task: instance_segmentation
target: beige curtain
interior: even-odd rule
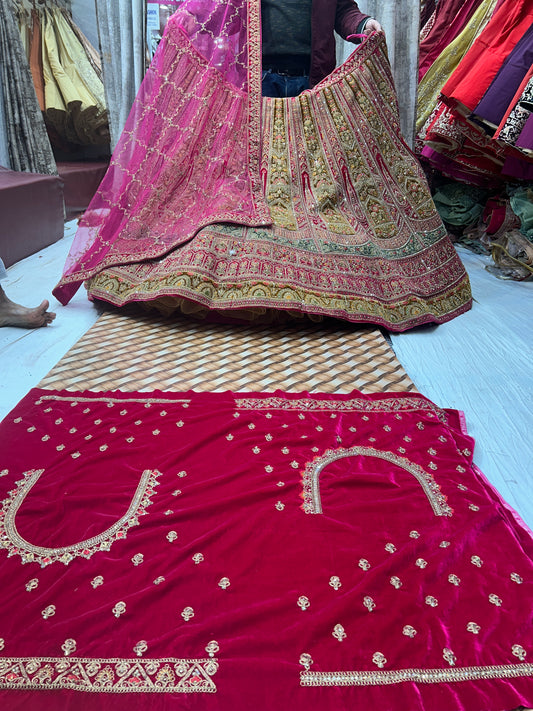
[[[24,171],[45,174],[58,174],[54,158],[35,91],[27,58],[19,30],[15,5],[9,0],[1,0],[0,5],[0,80],[4,109],[4,120],[9,158],[10,168],[17,171]]]

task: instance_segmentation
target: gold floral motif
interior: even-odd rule
[[[95,589],[103,584],[104,580],[103,576],[99,575],[94,578],[91,582],[92,587]]]
[[[438,605],[438,601],[435,597],[431,596],[426,596],[425,601],[425,603],[429,606],[433,607],[437,607]]]
[[[427,451],[427,453],[431,455],[431,456],[435,456],[437,453],[437,451],[432,447],[430,447]]]
[[[231,584],[229,578],[225,577],[222,577],[218,583],[218,586],[222,588],[224,590],[226,590],[230,585]]]
[[[309,608],[310,604],[309,598],[305,596],[300,596],[297,601],[297,605],[304,611]]]
[[[351,411],[374,412],[385,412],[396,413],[403,410],[410,412],[417,410],[435,414],[441,422],[448,423],[448,417],[445,411],[439,408],[435,404],[416,396],[390,398],[386,400],[377,400],[373,401],[362,398],[352,398],[348,400],[322,400],[315,398],[293,399],[289,400],[273,396],[262,398],[244,398],[236,400],[236,407],[245,410],[267,410],[326,411]],[[320,432],[324,429],[319,424],[315,429]],[[369,419],[365,414],[362,419]]]
[[[0,638],[0,651],[3,651],[5,647],[5,640],[2,638]]]
[[[220,650],[220,648],[218,642],[213,640],[209,642],[205,649],[206,652],[208,653],[209,657],[213,658]]]
[[[285,503],[284,505],[281,501],[277,501],[275,505],[275,508],[279,511],[283,511],[285,507]]]
[[[299,662],[308,671],[313,663],[313,660],[310,654],[304,653],[300,655]]]
[[[455,655],[452,650],[448,648],[444,648],[443,651],[443,658],[447,661],[450,666],[455,666],[456,662],[456,658]]]
[[[39,580],[37,578],[33,578],[27,582],[25,587],[28,592],[29,592],[37,588],[39,584]]]
[[[148,647],[147,642],[144,640],[139,640],[141,641],[137,642],[133,648],[133,650],[138,657],[142,657],[143,654],[147,651]]]
[[[358,563],[358,565],[361,569],[365,571],[369,570],[371,566],[368,560],[361,558]]]
[[[391,671],[352,671],[312,672],[308,670],[300,673],[300,685],[309,687],[334,686],[338,687],[359,686],[379,686],[411,682],[419,684],[451,683],[468,681],[498,679],[527,678],[533,674],[533,663],[523,664],[487,666],[423,669],[418,668],[402,669]]]
[[[204,555],[201,553],[197,553],[192,556],[192,560],[193,560],[195,564],[199,564],[205,560]]]
[[[16,657],[0,659],[0,688],[28,690],[60,690],[64,689],[87,692],[121,693],[127,692],[142,693],[215,693],[217,690],[212,678],[218,670],[219,664],[214,658],[186,659],[169,658],[157,659],[139,659],[52,657],[41,658],[29,657]]]
[[[471,557],[471,563],[475,566],[479,568],[483,565],[483,561],[482,560],[479,556],[475,555]]]
[[[510,576],[511,580],[518,584],[522,584],[523,582],[523,578],[517,573],[513,572]]]
[[[173,510],[169,509],[164,512],[165,517],[166,516],[169,516],[173,514],[174,512]]]
[[[480,507],[476,505],[471,503],[468,508],[473,511],[476,512],[478,512],[480,509]]]
[[[336,638],[338,641],[342,642],[347,636],[343,626],[341,624],[337,624],[334,628],[332,634],[332,636]]]
[[[170,530],[166,535],[167,540],[171,543],[173,543],[176,539],[177,541],[178,536],[177,532],[173,530]]]
[[[383,668],[387,662],[387,660],[385,656],[380,652],[375,652],[373,655],[372,659],[373,663],[377,665],[379,668]]]
[[[266,465],[265,467],[265,471],[268,473],[272,473],[273,471],[273,467],[270,465]]]
[[[439,547],[442,548],[447,548],[452,544],[448,541],[444,541],[444,540],[440,542]]]
[[[396,547],[395,545],[391,543],[387,543],[385,546],[385,550],[390,553],[392,553],[396,552]]]
[[[131,559],[132,563],[133,561],[134,566],[138,566],[144,562],[144,555],[141,553],[136,553]]]
[[[415,563],[419,568],[424,569],[426,568],[428,564],[426,560],[422,558],[418,558]]]
[[[279,487],[281,487],[285,486],[285,482],[282,481],[278,481],[276,485]]]
[[[477,623],[470,621],[467,625],[466,629],[474,634],[478,634],[480,632],[481,628]]]
[[[0,471],[0,477],[3,477],[8,475],[9,474],[9,470],[8,469],[4,469]]]
[[[295,469],[297,469],[299,466],[298,462],[294,460],[290,462],[290,466]]]
[[[249,423],[248,426],[249,429],[252,430],[256,428],[254,427],[256,427],[254,423]]]
[[[119,617],[126,612],[126,606],[125,602],[121,601],[120,600],[112,609],[113,615],[118,618]]]
[[[405,625],[403,628],[402,633],[406,636],[410,638],[414,638],[414,637],[417,633],[416,629],[410,625]]]
[[[254,454],[258,454],[262,451],[261,450],[258,446],[254,446],[252,450],[252,451]]]
[[[520,645],[515,643],[512,647],[512,654],[517,657],[520,661],[522,661],[526,658],[527,654],[525,649]],[[528,665],[531,666],[533,670],[533,665]]]
[[[177,497],[178,496],[182,493],[180,489],[177,489],[172,492],[172,495]]]
[[[158,585],[166,581],[164,576],[158,576],[153,582],[154,585]]]
[[[36,562],[44,567],[55,562],[61,562],[66,565],[77,557],[89,558],[98,551],[109,550],[114,542],[125,538],[132,527],[139,524],[139,517],[147,513],[146,509],[150,504],[161,473],[155,470],[144,471],[127,512],[113,525],[97,536],[65,547],[51,548],[33,545],[20,536],[15,522],[16,516],[24,500],[40,478],[44,470],[29,470],[24,473],[24,478],[2,503],[3,516],[0,516],[0,546],[8,550],[8,556],[19,555],[23,563]]]
[[[402,583],[399,577],[395,576],[392,576],[390,579],[390,583],[394,588],[399,589],[402,585]]]
[[[321,473],[326,466],[340,459],[358,456],[366,456],[375,457],[396,465],[413,475],[420,484],[436,516],[452,516],[453,512],[446,501],[446,497],[442,494],[438,485],[435,481],[432,474],[426,472],[416,464],[391,452],[378,450],[367,447],[353,447],[348,449],[326,450],[324,454],[310,462],[306,466],[302,477],[303,489],[303,509],[306,513],[315,514],[322,514],[319,479]]]
[[[187,476],[187,472],[182,470],[177,473],[177,475],[179,478],[183,478]]]
[[[409,537],[415,539],[416,539],[420,538],[420,534],[418,531],[414,530],[413,530],[409,533]]]
[[[365,596],[363,600],[363,605],[367,608],[369,612],[371,612],[376,608],[376,604],[371,596]]]
[[[448,581],[452,584],[456,586],[459,586],[461,581],[459,577],[458,576],[454,574],[450,574],[448,577]]]
[[[288,447],[283,447],[281,450],[282,453],[285,454],[289,454],[290,451]]]
[[[184,609],[181,613],[182,618],[187,622],[188,621],[193,618],[195,613],[194,612],[193,608],[189,606],[189,607],[184,608]]]
[[[76,642],[74,639],[69,638],[61,645],[61,649],[63,650],[65,656],[69,656],[75,651],[77,647]]]
[[[489,601],[493,604],[498,607],[502,606],[502,599],[497,595],[493,593],[492,593],[490,594],[489,595]]]
[[[232,441],[234,439],[234,435],[230,433],[227,436],[226,434],[226,438],[228,441]]]
[[[48,605],[41,613],[42,616],[45,620],[55,615],[56,609],[55,605]]]
[[[342,585],[342,584],[339,577],[337,576],[331,576],[330,581],[329,579],[329,584],[333,589],[337,591]]]

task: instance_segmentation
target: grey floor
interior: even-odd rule
[[[458,248],[470,276],[475,301],[473,310],[439,327],[424,327],[391,337],[393,347],[400,361],[420,391],[439,406],[459,409],[465,413],[469,433],[476,439],[475,462],[492,484],[529,527],[533,529],[533,434],[532,395],[533,340],[532,329],[533,283],[521,283],[499,280],[485,269],[490,259]],[[4,327],[0,331],[0,420],[4,417],[30,389],[36,385],[97,319],[99,312],[87,299],[82,288],[67,307],[62,307],[50,295],[62,269],[75,229],[75,223],[66,224],[64,239],[11,267],[3,286],[10,299],[31,306],[47,297],[58,316],[51,327],[30,331]]]

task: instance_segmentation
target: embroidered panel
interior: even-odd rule
[[[321,711],[341,701],[349,708],[385,708],[396,711],[420,707],[434,711],[494,711],[532,705],[531,682],[533,579],[533,541],[473,464],[473,444],[457,411],[440,409],[418,394],[384,395],[282,393],[127,393],[55,392],[37,389],[28,394],[0,425],[0,500],[4,501],[0,555],[2,595],[0,610],[0,708],[22,705],[41,711],[68,703],[81,709],[96,696],[99,711],[141,711],[146,704],[163,711],[171,693],[186,694],[191,711],[271,711],[280,697],[294,711]],[[146,488],[130,508],[144,471]],[[305,515],[305,503],[323,515]],[[302,501],[302,474],[309,483]]]

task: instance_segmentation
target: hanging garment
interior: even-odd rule
[[[494,14],[485,28],[477,38],[455,71],[442,88],[442,95],[447,103],[464,113],[469,113],[473,111],[490,85],[506,58],[533,23],[533,3],[529,0],[504,0]]]
[[[432,203],[423,173],[401,137],[395,95],[382,34],[368,37],[344,64],[316,88],[292,99],[261,99],[260,70],[259,4],[234,0],[229,4],[184,3],[170,20],[99,191],[82,220],[61,281],[54,293],[65,304],[83,281],[91,278],[90,295],[121,305],[131,301],[152,302],[161,299],[188,310],[205,309],[256,316],[267,309],[380,323],[398,331],[426,321],[446,321],[470,306],[468,279]]]
[[[423,141],[425,123],[430,117],[438,102],[442,87],[456,69],[478,35],[487,24],[492,16],[497,0],[484,0],[478,8],[465,28],[441,53],[433,63],[420,82],[418,89],[416,129]]]
[[[444,50],[463,30],[466,24],[483,0],[441,0],[438,5],[435,20],[431,30],[419,44],[419,82],[435,60]]]
[[[474,443],[467,433],[462,412],[441,409],[420,395],[332,395],[300,393],[100,393],[34,389],[0,425],[3,448],[0,484],[2,585],[0,675],[0,706],[5,709],[104,711],[167,711],[176,707],[196,711],[320,711],[340,709],[495,711],[533,705],[532,673],[533,545],[532,535],[472,462]]]
[[[73,32],[62,11],[58,7],[42,12],[43,30],[43,65],[45,84],[45,116],[60,135],[72,143],[84,145],[97,144],[105,144],[109,142],[108,124],[103,85],[88,58],[82,44]]]
[[[471,118],[480,124],[492,135],[497,128],[509,107],[513,105],[513,98],[533,68],[533,23],[526,31],[503,63],[497,74],[473,112]]]

